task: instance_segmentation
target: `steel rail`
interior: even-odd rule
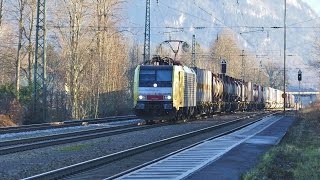
[[[244,119],[248,118],[248,116],[223,123],[215,125],[198,130],[168,138],[129,149],[90,160],[79,163],[65,167],[47,172],[26,178],[26,180],[35,179],[57,179],[65,177],[71,175],[98,167],[124,158],[150,150],[154,149],[158,147],[176,142],[185,139],[205,133],[230,125],[237,123]],[[259,118],[259,119],[236,128],[233,130],[243,128],[263,119],[264,118]],[[273,114],[265,116],[265,117],[273,115]]]
[[[33,143],[41,141],[45,141],[49,140],[62,138],[76,136],[82,135],[95,133],[114,130],[130,127],[134,127],[138,125],[134,124],[131,124],[131,125],[118,126],[112,127],[108,127],[93,129],[87,130],[83,130],[72,132],[66,133],[62,133],[50,135],[41,136],[37,137],[26,138],[16,139],[4,141],[0,141],[0,148],[2,148],[8,146],[12,146],[16,145],[23,144]]]
[[[141,126],[135,125],[134,126],[130,125],[123,126],[111,128],[103,128],[92,130],[81,131],[70,133],[59,134],[41,137],[32,138],[28,139],[24,139],[12,141],[2,142],[0,144],[4,145],[8,145],[9,147],[0,148],[0,155],[10,154],[13,153],[20,152],[28,150],[41,148],[51,146],[82,141],[92,139],[121,134],[136,131],[164,126],[169,124],[156,124],[154,125],[145,125]]]
[[[129,120],[136,119],[138,118],[134,115],[130,115],[126,116],[117,116],[102,118],[91,119],[77,120],[71,120],[59,122],[46,123],[40,124],[27,125],[8,127],[4,127],[0,128],[0,134],[14,133],[31,131],[42,130],[58,128],[62,128],[78,126],[90,124],[95,124],[102,123],[119,121],[124,120]]]

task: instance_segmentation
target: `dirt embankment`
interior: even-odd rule
[[[20,103],[14,99],[8,100],[8,98],[2,98],[0,101],[0,127],[5,127],[9,126],[22,125],[25,117],[25,110],[21,104],[22,103]]]
[[[10,119],[9,115],[0,114],[0,127],[14,126],[18,125],[17,124],[13,122],[11,118]]]

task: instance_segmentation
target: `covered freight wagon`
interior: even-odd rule
[[[197,109],[197,113],[199,114],[203,114],[210,113],[212,102],[212,72],[208,70],[202,69],[195,67],[192,69],[195,71],[197,79],[196,98]]]

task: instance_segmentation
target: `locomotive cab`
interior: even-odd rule
[[[170,114],[173,110],[173,90],[172,86],[173,80],[173,66],[167,65],[156,66],[148,65],[143,66],[137,66],[135,73],[135,77],[134,108],[137,115],[145,114],[156,115],[163,115]]]
[[[168,58],[155,57],[148,65],[138,65],[135,71],[134,84],[134,109],[137,116],[144,117],[154,117],[159,116],[164,117],[166,116],[170,119],[178,119],[184,116],[189,116],[194,113],[196,105],[196,75],[194,70],[180,64],[180,63]]]

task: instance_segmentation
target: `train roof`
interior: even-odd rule
[[[145,70],[162,69],[165,70],[172,70],[173,68],[173,66],[171,65],[142,65],[141,64],[140,69]]]

